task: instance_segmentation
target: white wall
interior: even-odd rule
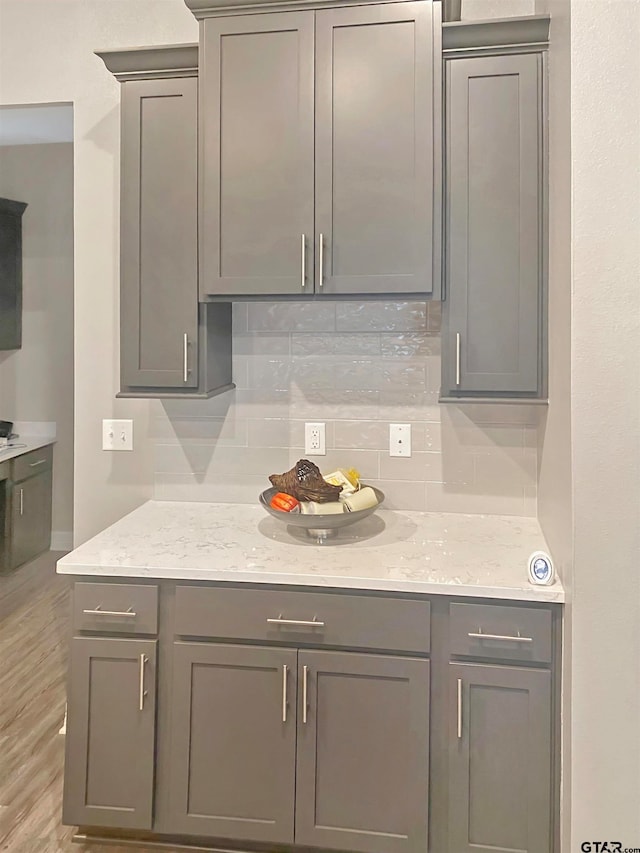
[[[75,500],[74,535],[77,544],[151,496],[151,454],[146,440],[149,406],[146,402],[114,400],[118,385],[118,311],[119,93],[118,84],[92,52],[96,49],[139,45],[198,41],[197,23],[181,0],[0,0],[0,104],[70,102],[74,104],[75,187],[74,192],[75,276]],[[105,417],[133,417],[135,451],[130,454],[109,454],[101,452],[101,420]]]
[[[572,428],[573,450],[574,556],[572,650],[572,850],[579,850],[583,840],[619,840],[623,847],[640,847],[640,176],[640,3],[635,0],[571,0],[571,93],[573,200]]]
[[[69,541],[72,529],[73,503],[73,146],[69,143],[0,146],[0,195],[28,203],[22,222],[23,284],[22,349],[0,354],[0,414],[8,420],[56,422],[57,440],[54,455],[54,474],[52,520],[55,542]]]

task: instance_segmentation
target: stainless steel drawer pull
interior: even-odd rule
[[[460,333],[456,333],[456,386],[459,387],[461,380],[461,337]]]
[[[307,694],[308,670],[308,666],[304,665],[303,668],[303,695],[302,699],[303,705],[303,724],[307,724],[307,705],[308,701]]]
[[[188,366],[188,334],[184,332],[183,339],[183,381],[185,384],[188,380],[189,369]]]
[[[306,273],[306,235],[302,233],[301,238],[301,288],[304,289],[305,287]]]
[[[324,272],[324,237],[323,233],[319,233],[319,287],[322,288],[323,286]]]
[[[533,638],[529,637],[522,637],[518,632],[517,636],[491,634],[483,633],[479,628],[477,632],[469,632],[468,637],[475,639],[483,639],[503,641],[510,641],[518,643],[529,643],[533,642]]]
[[[111,617],[120,617],[135,618],[138,614],[130,608],[126,611],[113,611],[103,610],[99,604],[95,609],[84,609],[82,614],[89,615],[99,615]]]
[[[272,624],[288,626],[315,627],[325,627],[325,623],[323,621],[319,621],[314,618],[313,620],[301,620],[285,619],[280,615],[276,618],[267,618],[267,623]]]
[[[282,722],[286,724],[287,718],[287,675],[288,669],[287,665],[283,665],[283,674],[282,697]]]
[[[463,691],[463,682],[461,678],[457,678],[457,738],[462,739],[463,719],[463,711],[462,707]]]
[[[30,463],[29,462],[30,467],[36,467],[40,465],[45,464],[47,461],[46,457],[37,461]]]
[[[22,517],[24,510],[24,492],[22,488],[20,490],[20,514]]]
[[[140,656],[139,668],[140,674],[139,701],[139,710],[143,712],[144,706],[144,699],[148,692],[144,689],[145,681],[145,665],[149,659],[147,657],[143,652]]]

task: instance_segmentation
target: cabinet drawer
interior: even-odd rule
[[[460,603],[450,605],[450,632],[451,654],[462,656],[540,662],[551,662],[551,612],[547,610],[510,606]]]
[[[76,583],[74,587],[73,604],[73,630],[95,633],[105,632],[127,634],[156,634],[158,617],[158,587],[135,584]]]
[[[176,590],[175,619],[175,634],[185,636],[311,644],[318,646],[336,646],[425,653],[430,649],[430,605],[427,601],[342,594],[307,593],[294,591],[229,589],[221,587],[178,586]]]
[[[18,482],[52,468],[52,446],[50,445],[24,454],[12,460],[12,478],[14,482]]]

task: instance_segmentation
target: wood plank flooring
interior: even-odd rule
[[[0,575],[0,852],[5,853],[131,853],[131,848],[76,844],[71,841],[75,828],[62,826],[61,819],[64,737],[58,733],[64,717],[70,579],[55,574],[55,561],[61,555],[49,552],[9,575]]]

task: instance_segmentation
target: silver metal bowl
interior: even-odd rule
[[[305,529],[309,536],[321,539],[337,535],[340,528],[349,526],[371,515],[383,502],[385,497],[383,492],[372,486],[379,503],[375,506],[352,512],[345,512],[341,514],[313,514],[291,513],[276,509],[270,506],[270,502],[274,495],[280,491],[278,488],[272,487],[262,492],[259,497],[259,502],[270,515],[290,526]]]

